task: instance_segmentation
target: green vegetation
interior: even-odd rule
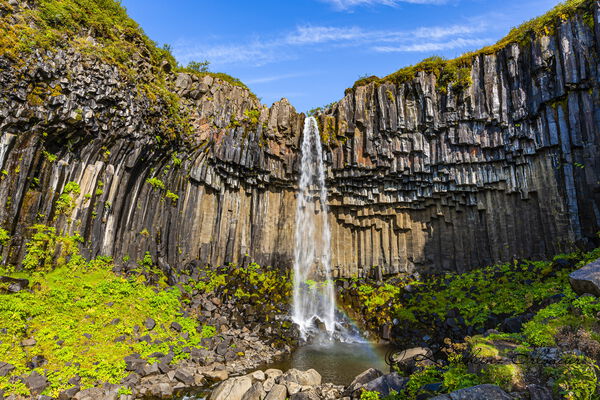
[[[80,194],[80,188],[78,183],[70,181],[66,184],[61,195],[60,195],[58,200],[56,202],[56,210],[57,214],[67,214],[71,212],[75,206],[75,202],[76,196]]]
[[[373,83],[379,84],[388,83],[400,84],[412,80],[418,72],[423,72],[436,75],[437,81],[436,86],[441,93],[447,93],[448,89],[459,91],[471,86],[471,66],[474,58],[483,54],[493,54],[513,43],[517,43],[521,45],[526,45],[536,38],[542,36],[552,35],[559,24],[577,14],[581,15],[588,25],[593,26],[593,0],[568,0],[559,4],[544,15],[526,22],[510,31],[509,34],[495,44],[470,53],[465,54],[455,59],[447,60],[436,56],[428,58],[415,65],[403,68],[385,77],[381,78],[374,76],[363,77],[356,81],[351,89],[347,89],[346,93],[360,86],[364,86]]]
[[[153,177],[148,179],[147,178],[146,182],[151,185],[154,189],[160,189],[164,190],[165,189],[165,185],[163,181],[156,177]]]
[[[150,100],[150,112],[147,116],[151,125],[161,127],[161,132],[157,140],[162,146],[177,140],[185,140],[192,129],[187,110],[181,103],[180,98],[171,91],[168,76],[172,71],[187,72],[201,76],[209,75],[250,91],[241,81],[226,74],[208,72],[208,61],[190,63],[186,69],[178,65],[168,46],[158,47],[128,15],[119,2],[114,0],[38,0],[32,7],[22,8],[10,4],[5,0],[0,0],[0,12],[3,16],[0,22],[0,57],[5,57],[18,65],[25,65],[35,50],[55,51],[59,49],[73,48],[85,56],[117,67],[123,80],[135,86],[137,95]],[[40,106],[53,97],[62,93],[61,85],[51,86],[42,82],[28,89],[27,100],[31,106]],[[74,121],[82,120],[82,114],[80,109]],[[46,157],[51,163],[56,157]]]
[[[140,269],[124,277],[112,273],[112,259],[103,257],[88,261],[79,255],[76,244],[80,239],[57,235],[54,228],[39,225],[34,227],[35,234],[28,244],[27,255],[23,266],[24,272],[14,273],[12,268],[4,268],[0,274],[29,279],[32,291],[22,291],[15,294],[0,294],[0,325],[7,329],[0,332],[0,359],[17,367],[9,376],[0,378],[0,388],[6,394],[29,396],[27,388],[15,377],[28,371],[27,364],[34,356],[42,356],[47,362],[34,370],[47,376],[50,385],[43,393],[55,397],[70,386],[67,381],[76,374],[80,375],[82,388],[95,386],[100,382],[119,383],[126,375],[124,357],[135,352],[152,363],[152,353],[174,354],[173,363],[188,357],[185,348],[200,347],[201,339],[216,334],[215,327],[198,325],[195,319],[184,317],[182,293],[176,288],[167,288],[164,284],[165,279],[160,279],[156,285],[151,285],[146,278],[146,269],[151,268],[153,273],[160,273],[149,255],[141,261]],[[156,321],[156,327],[149,331],[144,328],[144,320],[149,317]],[[181,333],[169,328],[171,322],[178,322],[182,327]],[[33,337],[36,344],[23,346],[20,341]],[[136,337],[149,334],[149,341],[138,341]],[[120,394],[126,394],[129,389],[123,388]]]
[[[4,246],[5,245],[9,242],[10,238],[8,231],[2,228],[0,228],[0,246]]]

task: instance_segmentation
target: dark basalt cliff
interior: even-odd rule
[[[434,73],[419,72],[415,78],[402,84],[373,82],[349,91],[343,99],[318,117],[326,148],[334,268],[339,275],[361,274],[378,265],[383,273],[461,270],[518,257],[541,257],[596,240],[600,225],[600,5],[592,1],[593,26],[579,15],[565,21],[550,35],[507,46],[494,53],[474,56],[470,70],[472,84],[462,91],[439,91]],[[0,250],[4,262],[16,264],[22,259],[34,224],[54,225],[60,232],[81,234],[87,255],[110,255],[126,263],[141,259],[147,250],[163,268],[254,261],[266,265],[292,265],[296,183],[298,175],[299,147],[304,118],[284,99],[267,109],[249,91],[208,75],[166,71],[166,85],[188,115],[192,129],[179,140],[163,140],[168,105],[157,106],[114,66],[71,49],[57,51],[37,50],[21,63],[0,56],[0,224],[12,237]],[[73,201],[67,208],[56,206],[68,182],[78,182],[79,192],[66,193]]]

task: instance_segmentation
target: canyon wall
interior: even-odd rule
[[[378,273],[459,271],[520,257],[539,258],[594,241],[600,228],[600,16],[598,2],[593,2],[593,25],[578,16],[562,23],[552,35],[537,38],[526,44],[512,44],[492,54],[475,56],[471,68],[472,85],[461,91],[440,92],[435,75],[421,72],[412,80],[403,84],[371,83],[349,90],[344,98],[318,116],[326,149],[333,265],[337,275],[366,274],[376,265]],[[61,233],[81,235],[86,256],[109,255],[122,264],[133,264],[147,253],[164,268],[183,269],[206,263],[213,265],[254,261],[264,265],[291,267],[300,142],[304,118],[285,99],[268,108],[243,88],[209,75],[167,71],[167,84],[187,113],[192,129],[175,142],[164,139],[164,116],[169,113],[168,105],[157,106],[114,66],[73,51],[37,51],[21,64],[0,56],[0,224],[12,238],[0,248],[3,262],[16,265],[23,259],[35,223],[53,226]],[[68,182],[77,182],[79,190],[71,191]]]

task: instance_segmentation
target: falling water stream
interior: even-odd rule
[[[302,337],[306,338],[308,334],[318,328],[320,324],[331,337],[335,331],[336,327],[335,299],[330,264],[331,260],[330,247],[331,236],[327,216],[327,190],[325,184],[325,174],[320,136],[317,123],[314,117],[307,117],[305,121],[301,151],[301,173],[298,190],[296,216],[293,294],[293,304],[292,319],[298,325]]]

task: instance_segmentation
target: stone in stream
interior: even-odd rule
[[[573,272],[569,275],[569,279],[571,286],[576,293],[581,295],[588,293],[600,297],[600,259],[599,259]]]
[[[213,392],[210,397],[210,400],[241,400],[243,396],[252,386],[252,382],[250,378],[246,376],[232,378],[222,382]]]

